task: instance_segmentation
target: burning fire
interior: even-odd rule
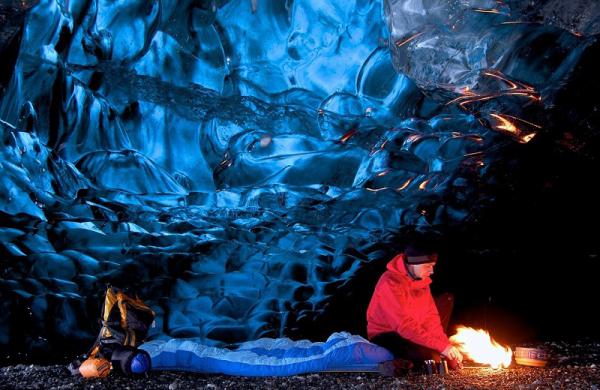
[[[449,339],[461,352],[468,359],[481,364],[487,364],[494,368],[508,367],[512,359],[512,350],[499,344],[491,338],[488,332],[482,329],[477,330],[469,327],[459,326],[456,334]]]

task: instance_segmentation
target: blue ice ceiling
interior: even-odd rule
[[[106,283],[135,287],[159,315],[154,336],[198,337],[210,345],[285,335],[299,337],[325,317],[335,315],[334,302],[361,291],[356,279],[370,262],[387,258],[404,230],[433,230],[461,225],[482,193],[477,190],[506,145],[527,144],[543,133],[544,109],[551,105],[556,91],[571,73],[596,26],[584,23],[582,31],[570,31],[538,18],[531,9],[514,2],[479,0],[320,1],[316,0],[163,1],[43,0],[26,17],[14,72],[0,103],[3,142],[0,148],[0,243],[3,259],[0,286],[0,345],[18,344],[17,350],[47,350],[61,343],[90,339],[98,313],[97,301]]]

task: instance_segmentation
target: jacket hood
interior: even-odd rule
[[[421,288],[429,285],[433,282],[430,277],[428,277],[421,279],[413,279],[409,274],[406,267],[405,259],[405,255],[402,253],[392,259],[387,265],[387,270],[395,276],[409,280],[411,288]]]

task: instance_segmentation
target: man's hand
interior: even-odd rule
[[[455,360],[460,364],[462,363],[463,357],[460,351],[455,347],[451,345],[449,345],[441,354],[446,357],[446,358],[451,360]]]

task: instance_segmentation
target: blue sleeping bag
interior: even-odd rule
[[[151,355],[153,370],[176,370],[203,373],[214,373],[245,376],[283,376],[322,371],[371,371],[376,370],[378,363],[394,358],[386,349],[371,343],[360,336],[342,332],[331,334],[326,342],[313,342],[306,340],[294,341],[287,338],[264,338],[243,343],[235,350],[205,346],[197,342],[183,339],[157,340],[139,346]]]

